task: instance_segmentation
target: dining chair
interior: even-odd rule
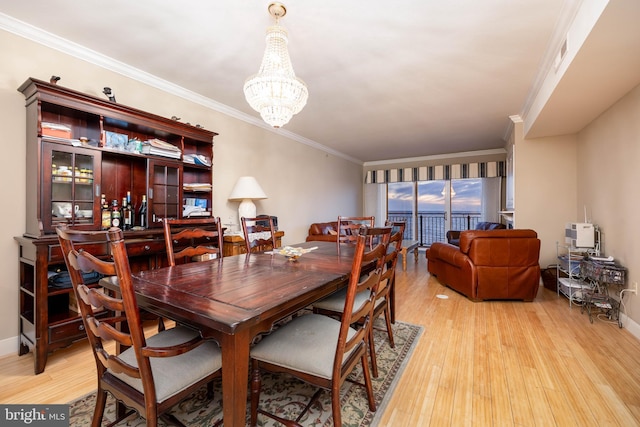
[[[392,236],[390,240],[390,247],[395,245],[395,249],[397,252],[397,257],[396,264],[399,260],[400,254],[402,252],[404,240],[404,235],[406,228],[406,222],[402,221],[391,221],[387,219],[384,225],[392,227]],[[389,308],[391,320],[391,323],[395,323],[395,294],[396,270],[394,269],[391,285],[389,292]],[[392,246],[392,242],[394,242]]]
[[[242,216],[241,221],[245,244],[246,253],[262,252],[272,250],[276,248],[276,244],[275,227],[272,218],[262,217],[248,218]]]
[[[164,219],[163,223],[167,257],[170,266],[183,263],[223,257],[223,234],[220,220],[217,216],[216,218],[180,219]]]
[[[342,244],[354,244],[360,228],[363,226],[370,227],[374,227],[375,223],[375,216],[338,216],[337,227],[337,232],[338,234],[337,239],[338,247]],[[367,242],[371,245],[371,239]]]
[[[130,408],[120,419],[127,417],[136,411],[145,418],[147,426],[156,426],[159,417],[168,418],[171,423],[181,425],[180,421],[165,412],[170,408],[190,395],[205,384],[210,386],[209,391],[212,395],[211,380],[221,375],[221,351],[216,342],[202,339],[198,331],[179,326],[145,338],[140,312],[137,305],[129,263],[122,231],[117,228],[101,231],[80,231],[57,227],[57,234],[76,295],[84,326],[95,360],[97,371],[97,394],[92,426],[97,427],[101,425],[108,391],[119,402]],[[88,285],[83,282],[82,272],[95,271],[119,283],[118,295],[106,295],[97,285]],[[111,255],[109,259],[100,259],[90,253],[92,247],[106,247]],[[118,354],[117,349],[127,349]]]
[[[391,310],[390,297],[392,293],[398,256],[401,249],[403,229],[390,235],[384,260],[384,264],[379,283],[375,295],[374,309],[372,314],[370,334],[368,342],[372,368],[372,375],[378,378],[378,370],[373,332],[375,319],[384,316],[389,343],[391,348],[395,347],[393,336],[393,331],[391,325]],[[343,317],[347,296],[347,292],[343,289],[313,304],[313,312],[319,314],[326,315],[339,318]],[[368,293],[365,291],[355,295],[354,303],[356,306],[362,303],[368,297]],[[357,323],[361,325],[364,323],[365,319],[357,319]],[[389,227],[390,231],[394,228]]]
[[[263,337],[251,350],[252,379],[251,384],[251,408],[250,425],[256,426],[258,412],[289,426],[296,425],[324,390],[328,390],[331,394],[333,422],[334,426],[341,426],[340,389],[345,380],[354,381],[347,376],[360,364],[362,368],[369,409],[374,412],[376,407],[367,357],[367,346],[375,293],[382,271],[390,228],[367,228],[357,238],[347,289],[345,305],[342,320],[337,320],[331,317],[312,313],[296,317],[270,334]],[[286,420],[259,407],[261,383],[261,373],[265,371],[288,374],[319,388],[305,408],[295,421]],[[380,241],[373,249],[366,251],[368,247],[365,240],[371,236],[378,236]],[[360,305],[354,304],[356,294],[367,294]],[[361,328],[355,328],[350,325],[361,319],[365,319]],[[364,266],[372,269],[369,274],[361,274]]]

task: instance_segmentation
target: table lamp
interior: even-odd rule
[[[238,179],[228,199],[232,201],[241,201],[238,210],[239,225],[242,217],[251,218],[256,217],[256,207],[252,200],[262,199],[266,199],[267,196],[255,178],[251,176],[243,176]]]

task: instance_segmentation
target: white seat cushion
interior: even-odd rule
[[[162,401],[175,394],[212,373],[220,369],[222,365],[220,348],[215,341],[207,341],[193,350],[175,357],[150,358],[156,389],[157,401]],[[166,347],[186,342],[197,336],[197,332],[185,327],[177,326],[177,327],[163,331],[146,339],[147,346],[154,347]],[[112,372],[113,375],[143,393],[142,383],[140,379],[133,378],[125,374]],[[120,355],[120,359],[133,366],[138,366],[133,348],[129,348]]]
[[[344,310],[346,295],[346,288],[344,288],[331,295],[313,304],[314,308],[331,311],[338,313],[342,313]],[[354,301],[354,307],[361,307],[367,300],[370,294],[369,290],[365,290],[356,294]],[[376,303],[376,307],[384,301],[379,299]]]
[[[328,379],[332,378],[332,372],[341,322],[329,317],[315,314],[309,314],[295,318],[269,335],[264,337],[251,351],[252,358]],[[349,338],[357,332],[350,327]],[[351,353],[346,353],[345,358]]]

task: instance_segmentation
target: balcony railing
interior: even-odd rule
[[[432,242],[446,241],[445,216],[444,212],[422,212],[418,214],[417,223],[417,238],[420,242],[420,246],[430,246]],[[465,230],[474,229],[481,218],[480,212],[457,212],[451,214],[451,230]],[[406,224],[404,236],[405,239],[414,239],[414,226],[411,213],[405,212],[394,212],[390,211],[387,218],[392,221],[404,221]]]

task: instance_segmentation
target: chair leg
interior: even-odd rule
[[[100,427],[102,423],[103,414],[105,409],[106,403],[107,393],[100,387],[98,387],[95,406],[94,413],[92,421],[92,427]]]
[[[214,385],[213,381],[209,381],[211,382],[207,383],[207,398],[210,400],[212,400],[214,396]]]
[[[252,360],[252,370],[251,393],[250,422],[250,425],[253,427],[257,425],[257,418],[261,387],[261,378],[259,366],[259,362],[256,360]]]
[[[385,318],[387,331],[390,345],[391,348],[395,348],[393,333],[391,326],[390,305],[388,300],[387,299],[386,306],[384,312],[384,316]]]
[[[340,386],[339,381],[334,379],[332,386],[331,395],[332,407],[333,423],[334,427],[342,427],[341,417],[340,394]],[[364,357],[366,360],[366,355]]]
[[[369,353],[371,360],[372,375],[376,378],[378,377],[378,371],[376,355],[374,339],[373,338],[373,327],[371,324],[369,328],[368,339],[367,339],[369,346]]]
[[[367,393],[368,402],[370,411],[374,412],[376,409],[375,399],[372,384],[371,375],[369,369],[368,363],[366,359],[366,354],[363,354],[361,358],[361,362],[363,370],[364,381]]]

